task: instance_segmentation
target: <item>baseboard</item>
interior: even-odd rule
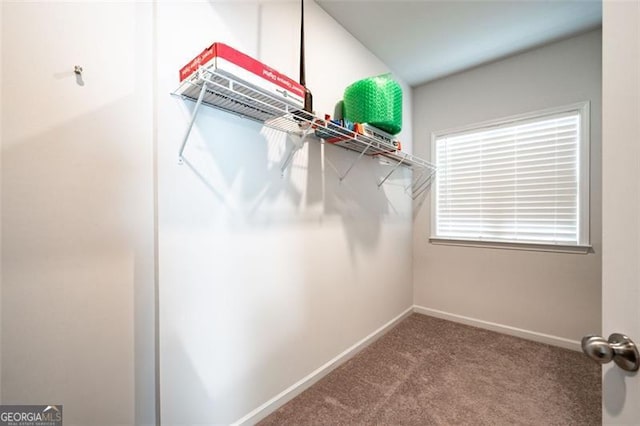
[[[265,403],[232,424],[235,425],[253,425],[275,411],[289,401],[314,384],[335,369],[347,361],[363,349],[381,337],[398,323],[410,315],[414,312],[414,307],[412,306],[364,338],[322,366],[288,388]]]
[[[414,305],[414,312],[447,320],[497,332],[551,345],[560,347],[576,351],[581,351],[581,346],[580,342],[556,336],[518,328],[459,315],[446,312],[417,305]]]

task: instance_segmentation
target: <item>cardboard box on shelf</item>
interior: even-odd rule
[[[180,80],[181,84],[177,92],[179,94],[188,88],[190,83],[196,82],[198,78],[197,70],[201,67],[225,75],[234,77],[251,87],[296,107],[304,108],[305,87],[301,85],[285,75],[255,59],[225,44],[217,42],[211,45],[180,69]]]

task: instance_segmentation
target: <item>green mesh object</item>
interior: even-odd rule
[[[357,81],[346,88],[344,94],[344,117],[353,122],[369,124],[394,135],[400,132],[402,127],[402,90],[400,85],[387,74]]]

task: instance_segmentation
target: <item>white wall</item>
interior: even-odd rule
[[[587,100],[591,102],[591,235],[594,253],[585,255],[434,245],[428,242],[430,231],[430,197],[417,206],[413,237],[414,257],[414,295],[416,304],[430,309],[575,341],[588,332],[599,332],[601,314],[601,57],[601,31],[597,30],[420,86],[414,92],[415,154],[429,159],[431,132]]]
[[[64,404],[65,424],[154,424],[153,324],[153,185],[151,25],[152,11],[150,4],[119,2],[3,2],[2,25],[2,311],[2,402],[6,404]],[[78,84],[72,68],[77,64],[84,67],[84,85]]]
[[[411,257],[411,200],[401,191],[411,174],[403,170],[380,189],[375,184],[389,168],[365,157],[341,184],[334,168],[344,171],[357,154],[311,141],[297,155],[283,179],[278,166],[290,142],[278,131],[262,129],[259,124],[204,107],[184,154],[193,167],[177,164],[177,153],[193,104],[168,95],[177,87],[179,68],[213,41],[223,41],[298,79],[299,3],[209,2],[162,2],[158,4],[158,99],[159,239],[162,421],[166,424],[187,423],[223,424],[236,421],[412,306]],[[385,66],[312,2],[307,2],[307,82],[313,93],[317,113],[331,113],[348,83],[387,71]],[[409,127],[402,138],[410,142]],[[407,107],[405,123],[409,124],[410,112]]]

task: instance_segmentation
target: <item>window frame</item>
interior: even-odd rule
[[[467,239],[451,238],[436,235],[437,208],[436,204],[438,195],[437,184],[432,185],[431,197],[430,230],[429,242],[433,244],[440,244],[492,248],[577,253],[587,253],[591,251],[590,220],[591,215],[590,206],[591,179],[590,174],[590,101],[584,101],[558,107],[554,107],[453,128],[436,131],[431,133],[431,160],[436,163],[436,140],[441,137],[486,130],[492,128],[548,116],[566,113],[577,112],[580,116],[580,124],[577,150],[578,164],[577,218],[578,224],[578,244],[557,244],[545,242],[526,242],[484,239]]]

